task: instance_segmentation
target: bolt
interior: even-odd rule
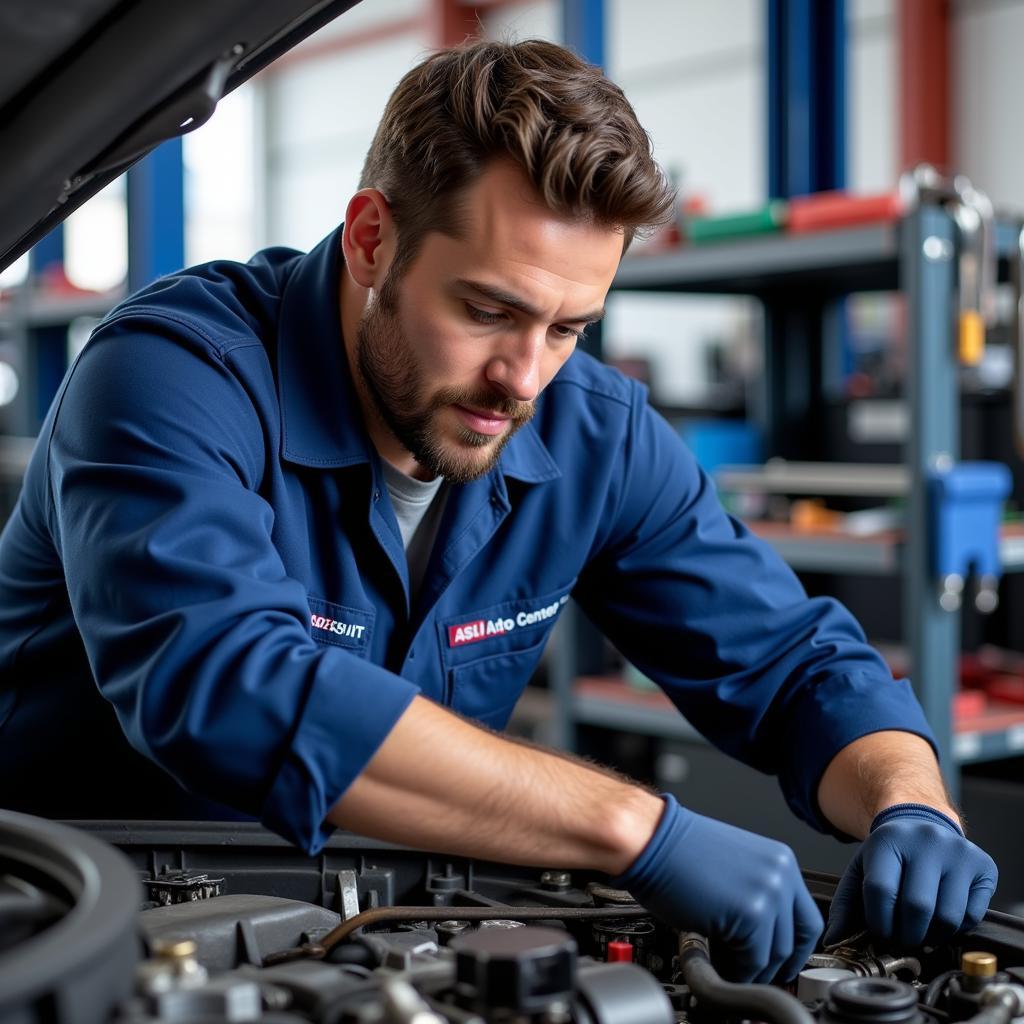
[[[964,587],[964,578],[958,574],[950,573],[943,578],[940,585],[939,604],[944,611],[954,612],[960,609],[962,601],[962,594]]]
[[[541,884],[543,888],[551,890],[563,891],[571,887],[572,880],[569,872],[548,870],[542,873],[541,878]]]
[[[931,262],[942,262],[949,261],[953,255],[953,245],[949,240],[943,239],[936,236],[930,236],[925,239],[922,247],[925,258]]]

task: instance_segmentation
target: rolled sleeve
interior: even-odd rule
[[[327,650],[295,732],[272,784],[261,814],[261,822],[311,855],[318,853],[334,829],[325,819],[331,809],[364,768],[419,691],[417,686],[375,665],[361,665],[359,673],[346,673],[346,684],[342,693],[337,685],[337,660],[352,658],[348,654]],[[357,717],[352,714],[353,707],[361,709]]]
[[[936,741],[908,681],[868,674],[840,674],[823,679],[805,688],[792,704],[786,745],[793,751],[780,770],[780,783],[789,805],[796,815],[820,831],[829,832],[844,840],[849,838],[836,830],[820,811],[816,793],[822,777],[834,757],[850,743],[872,733],[888,730],[906,731],[924,738],[938,754]]]

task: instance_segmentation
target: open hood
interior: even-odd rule
[[[164,140],[187,132],[208,121],[219,99],[313,32],[356,4],[356,0],[39,0],[5,0],[0,6],[0,271],[89,198]]]

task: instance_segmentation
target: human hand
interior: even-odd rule
[[[792,851],[784,844],[686,810],[666,794],[665,810],[652,838],[631,867],[613,883],[628,890],[647,909],[673,926],[707,935],[722,973],[735,981],[769,982],[777,976],[788,981],[804,966],[823,928],[821,916],[803,881]]]
[[[997,883],[998,873],[995,863],[984,851],[966,839],[954,821],[928,805],[907,803],[890,806],[875,817],[870,832],[843,875],[832,902],[824,944],[838,943],[867,928],[873,934],[911,947],[947,941],[954,933],[972,928],[983,918]]]

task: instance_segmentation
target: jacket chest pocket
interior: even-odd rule
[[[310,614],[309,625],[312,638],[319,643],[336,645],[363,657],[370,648],[375,610],[365,610],[337,604],[308,595]]]
[[[487,656],[449,670],[450,706],[455,710],[495,729],[502,729],[506,725],[517,702],[539,662],[547,640],[546,634],[541,641],[523,650]]]
[[[505,602],[484,609],[446,618],[438,623],[439,639],[447,672],[447,703],[455,710],[494,728],[504,728],[517,701],[538,664],[550,634],[568,599],[572,583],[557,590],[537,597]]]

